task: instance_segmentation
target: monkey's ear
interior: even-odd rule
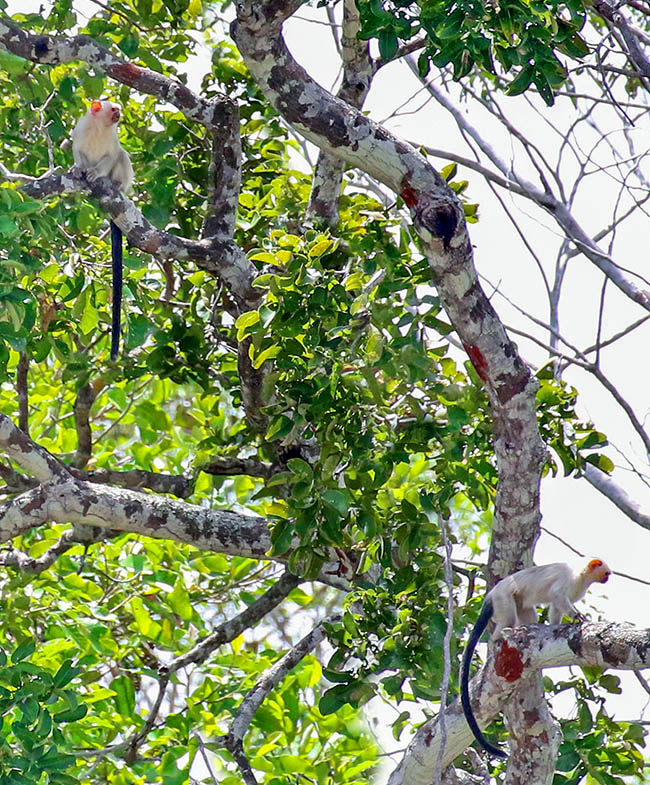
[[[96,100],[91,102],[91,110],[93,114],[95,114],[101,110],[102,106],[102,102],[98,100]]]
[[[602,560],[598,559],[594,559],[588,562],[588,571],[592,571],[599,568],[603,566],[603,564]]]

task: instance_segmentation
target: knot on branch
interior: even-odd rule
[[[33,43],[33,54],[32,59],[45,63],[56,64],[59,62],[59,57],[55,54],[50,55],[50,39],[46,36],[35,36]]]
[[[443,242],[444,250],[449,250],[450,243],[460,223],[459,207],[449,200],[434,198],[429,199],[425,204],[416,208],[415,219],[421,226]]]

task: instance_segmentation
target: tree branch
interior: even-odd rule
[[[373,74],[373,66],[370,56],[368,42],[358,38],[357,34],[360,28],[360,15],[354,0],[344,0],[342,40],[343,79],[337,94],[339,99],[358,109],[362,108],[370,88]],[[335,226],[338,220],[339,200],[345,164],[345,160],[320,150],[312,181],[312,187],[307,212],[307,217],[324,220],[331,227]]]
[[[258,273],[255,266],[247,260],[240,248],[232,241],[204,240],[191,240],[155,228],[129,198],[125,196],[109,178],[99,178],[89,183],[75,166],[70,172],[46,176],[22,186],[22,190],[33,198],[39,199],[68,192],[90,193],[98,202],[102,210],[112,218],[128,239],[131,245],[160,259],[177,259],[194,261],[199,267],[222,279],[242,310],[248,310],[259,302],[260,292],[250,285]]]
[[[609,476],[590,463],[585,463],[584,475],[588,482],[605,496],[631,520],[647,529],[650,529],[650,515],[633,499]]]
[[[650,631],[621,624],[588,623],[557,625],[540,624],[508,630],[495,643],[494,652],[484,669],[471,680],[470,692],[479,726],[483,727],[508,704],[514,691],[543,668],[576,665],[625,670],[638,670],[650,667],[650,649],[646,646]],[[388,785],[429,785],[441,742],[437,716],[429,720],[419,727],[402,760],[389,779]],[[443,768],[450,765],[472,742],[473,736],[464,718],[459,700],[446,709],[447,741],[443,757]]]
[[[191,650],[173,660],[169,664],[162,667],[161,672],[165,674],[172,674],[191,664],[200,664],[209,658],[214,651],[225,643],[232,641],[246,630],[251,628],[258,623],[271,611],[280,604],[303,579],[286,571],[281,578],[262,595],[247,607],[238,615],[222,624],[209,635],[200,640]]]
[[[230,29],[251,73],[266,96],[296,130],[324,150],[340,157],[388,186],[406,202],[431,267],[440,298],[480,378],[486,383],[494,418],[495,445],[500,474],[492,547],[500,553],[494,568],[502,576],[517,568],[511,556],[531,548],[538,532],[539,515],[538,506],[539,480],[545,452],[537,430],[535,411],[536,384],[507,335],[477,279],[463,210],[455,194],[428,161],[414,148],[319,86],[292,58],[281,35],[281,23],[290,6],[273,0],[262,2],[244,0],[237,5],[237,19]]]
[[[233,743],[242,743],[249,726],[256,712],[270,693],[284,678],[304,657],[315,649],[327,636],[326,625],[336,623],[343,618],[339,615],[334,615],[320,623],[306,635],[269,669],[248,693],[237,710],[233,719],[230,730],[227,735],[222,738],[222,742],[229,750]]]

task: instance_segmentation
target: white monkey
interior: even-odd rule
[[[120,144],[117,133],[117,124],[120,118],[120,109],[118,105],[109,101],[93,101],[87,114],[79,120],[72,133],[72,148],[75,164],[85,172],[87,178],[91,181],[101,177],[108,176],[117,184],[122,192],[126,193],[131,185],[134,177],[133,169],[128,155]],[[113,291],[111,345],[111,359],[115,360],[118,354],[119,346],[123,270],[122,247],[122,232],[111,219]]]
[[[583,597],[591,584],[597,582],[606,583],[611,573],[610,568],[601,559],[592,559],[581,572],[576,574],[565,562],[526,568],[503,579],[487,594],[475,626],[471,633],[464,653],[461,670],[461,701],[466,719],[477,741],[490,754],[497,757],[507,757],[504,752],[487,741],[479,728],[471,708],[468,688],[470,664],[476,646],[491,618],[495,626],[491,637],[496,637],[505,628],[538,622],[536,606],[549,605],[549,622],[555,624],[560,623],[564,615],[577,619],[584,618],[574,606],[574,602]]]

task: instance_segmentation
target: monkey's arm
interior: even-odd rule
[[[114,156],[107,153],[97,160],[90,163],[87,157],[84,153],[80,153],[80,158],[84,158],[85,164],[79,164],[84,171],[89,181],[93,181],[98,178],[108,176],[118,184],[123,191],[123,189],[119,180],[112,175],[116,165]]]
[[[125,193],[130,189],[134,178],[134,171],[129,157],[125,150],[120,147],[118,156],[110,172],[111,178],[118,183],[122,192]]]

